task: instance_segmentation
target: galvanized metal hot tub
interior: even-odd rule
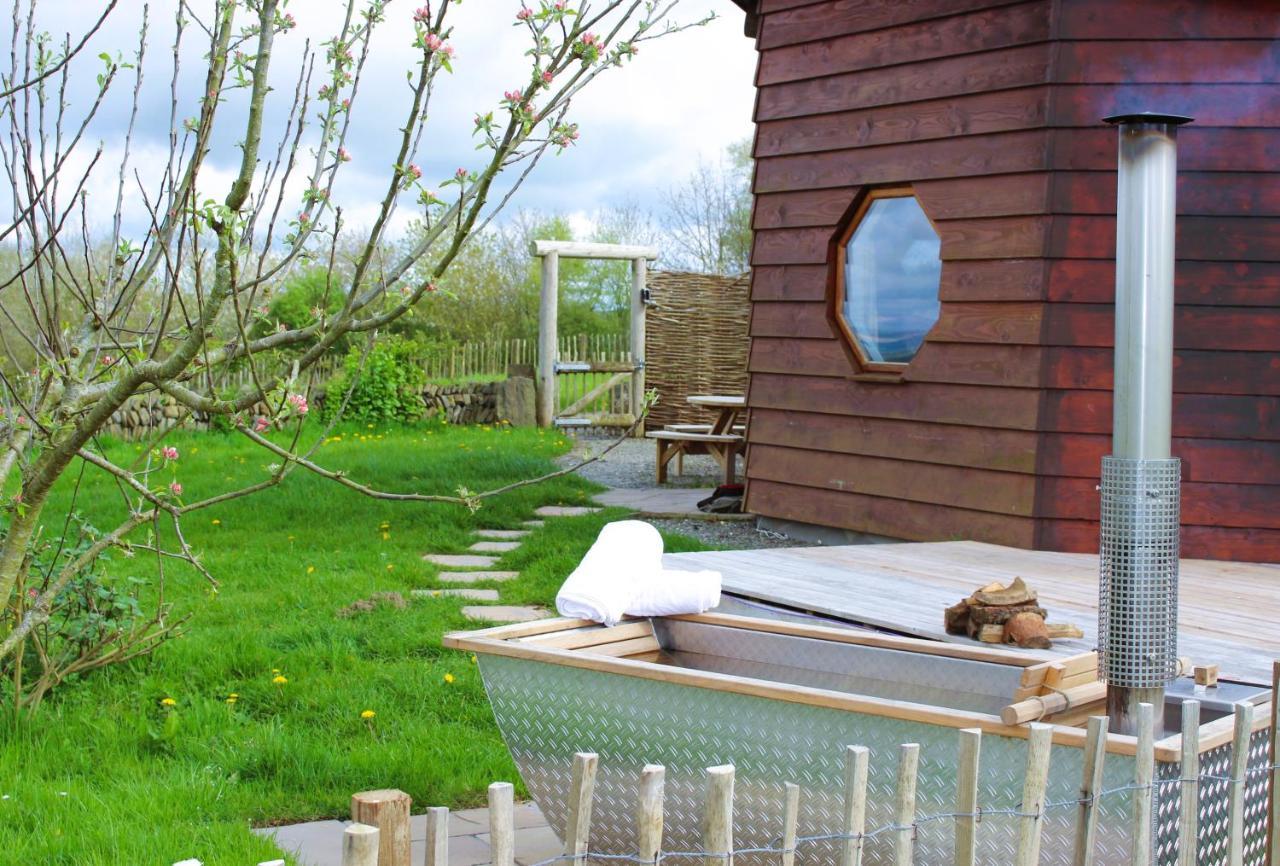
[[[646,762],[667,767],[665,851],[699,851],[706,766],[729,763],[737,768],[735,847],[767,846],[779,836],[785,782],[801,785],[800,835],[839,833],[844,747],[857,744],[871,748],[867,827],[890,825],[897,749],[904,742],[920,743],[918,816],[945,815],[954,808],[958,728],[983,730],[980,802],[984,810],[1018,809],[1026,758],[1026,728],[1002,725],[997,712],[1014,696],[1025,670],[1041,661],[1013,652],[903,638],[875,633],[716,614],[628,622],[610,629],[576,620],[551,620],[446,636],[444,645],[476,653],[499,726],[527,786],[558,833],[563,831],[572,753],[591,750],[600,756],[590,849],[604,853],[633,853],[636,782]],[[1202,700],[1201,772],[1223,778],[1228,772],[1232,719],[1225,716],[1233,700],[1267,701],[1265,689],[1223,686]],[[1059,724],[1054,731],[1047,803],[1065,803],[1079,798],[1085,731]],[[1122,791],[1101,798],[1096,863],[1126,863],[1130,846],[1131,793]],[[1227,784],[1211,780],[1200,787],[1200,863],[1218,863],[1226,848]],[[1155,790],[1154,852],[1157,864],[1177,863],[1178,784]],[[1253,773],[1246,786],[1246,863],[1263,863],[1268,773]],[[987,814],[980,820],[979,862],[1011,862],[1017,834],[1013,815]],[[1062,806],[1045,814],[1042,864],[1069,863],[1077,809]],[[916,849],[919,863],[952,863],[953,825],[948,819],[919,822]],[[1135,738],[1110,734],[1102,790],[1123,788],[1133,781]],[[1270,706],[1258,708],[1249,766],[1263,768],[1268,761]],[[1179,779],[1180,736],[1157,742],[1157,779]],[[1166,730],[1179,730],[1179,704],[1193,690],[1186,679],[1168,693]],[[797,852],[801,863],[835,862],[836,842],[814,842]],[[867,841],[864,863],[892,863],[891,833]],[[741,857],[739,863],[774,861]]]

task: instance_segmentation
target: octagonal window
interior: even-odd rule
[[[843,242],[838,313],[862,361],[871,369],[906,364],[914,357],[940,313],[939,289],[941,273],[940,238],[915,197],[908,190],[873,192],[854,215]]]

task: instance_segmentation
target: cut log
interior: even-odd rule
[[[1080,639],[1084,638],[1084,634],[1082,629],[1072,624],[1060,623],[1046,623],[1048,634],[1051,639],[1067,639],[1069,638]]]
[[[1036,602],[1037,596],[1036,592],[1028,587],[1020,576],[1007,587],[1000,587],[994,590],[986,587],[974,593],[970,600],[971,604],[991,606],[1004,606],[1032,604]]]
[[[1008,619],[1004,626],[1004,638],[1006,642],[1014,644],[1021,648],[1050,649],[1052,645],[1043,616],[1035,612],[1029,611],[1020,612]]]
[[[966,599],[946,609],[944,616],[944,626],[947,634],[966,634],[969,623],[969,605]]]
[[[991,643],[1003,643],[1005,628],[1003,625],[993,624],[989,624],[980,627],[977,635],[977,639],[982,642]]]
[[[1024,613],[1031,613],[1043,620],[1048,616],[1046,610],[1034,604],[1025,604],[999,607],[981,606],[970,606],[969,614],[971,621],[980,626],[990,624],[1004,624],[1017,615]]]

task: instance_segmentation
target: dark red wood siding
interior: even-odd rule
[[[1188,555],[1280,561],[1280,293],[1280,16],[1263,0],[1201,4],[1192,0],[913,0],[760,0],[752,311],[748,507],[758,514],[910,539],[970,538],[1067,550],[1096,550],[1098,460],[1109,447],[1116,136],[1098,118],[1118,111],[1152,108],[1198,116],[1181,137],[1175,451],[1186,463],[1185,551]],[[911,184],[942,237],[942,316],[900,383],[862,379],[828,314],[828,257],[840,220],[866,186]]]
[[[1099,457],[1109,449],[1114,285],[1116,140],[1097,118],[1122,111],[1153,109],[1196,117],[1180,134],[1175,347],[1174,454],[1183,459],[1183,547],[1189,557],[1280,561],[1280,221],[1280,17],[1273,3],[1239,0],[1217,3],[1077,0],[1059,4],[1048,120],[1055,164],[1050,197],[1051,222],[1044,254],[1050,273],[1043,315],[1044,393],[1037,450],[1036,545],[1052,549],[1091,550],[1097,545]]]

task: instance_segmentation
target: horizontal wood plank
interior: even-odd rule
[[[1280,20],[1270,2],[1203,3],[1198,0],[1127,0],[1122,4],[1109,0],[1075,0],[1065,8],[1058,25],[1060,38],[1066,40],[1199,40],[1274,39],[1280,36]]]
[[[1280,485],[1207,483],[1184,481],[1181,488],[1181,519],[1184,524],[1244,528],[1280,529],[1280,509],[1275,507],[1280,500]],[[1099,516],[1100,500],[1095,481],[1091,479],[1044,477],[1036,513],[1039,517],[1097,521]]]
[[[1215,262],[1179,261],[1175,268],[1175,300],[1178,305],[1214,305],[1270,307],[1280,305],[1280,262]],[[1048,263],[1047,299],[1051,301],[1106,304],[1114,302],[1115,271],[1113,262],[1102,260],[1053,260]]]
[[[1176,349],[1272,352],[1280,351],[1280,308],[1191,306],[1178,305],[1174,314],[1174,340]],[[1105,304],[1048,304],[1044,311],[1044,345],[1075,347],[1111,347],[1115,341],[1114,306]]]
[[[840,0],[816,6],[803,6],[780,11],[767,15],[758,40],[758,49],[764,50],[847,34],[877,30],[1017,3],[1019,0],[915,0],[908,4],[890,0]]]
[[[1068,41],[1059,43],[1055,78],[1064,83],[1099,84],[1200,84],[1273,83],[1280,79],[1280,43],[1274,40],[1246,38],[1232,42],[1187,40],[1174,47],[1140,37],[1133,40],[1119,41]]]
[[[1270,352],[1177,350],[1174,355],[1174,392],[1193,394],[1253,394],[1280,396],[1280,358]],[[1089,390],[1110,390],[1113,385],[1113,353],[1110,348],[1094,347],[1051,347],[1046,357],[1044,381],[1047,387]]]
[[[1242,262],[1250,261],[1269,262],[1280,261],[1280,231],[1275,220],[1249,216],[1225,217],[1183,216],[1177,219],[1176,251],[1179,258],[1184,260]],[[1047,254],[1054,258],[1079,258],[1114,259],[1116,229],[1114,216],[1078,215],[1054,218]]]
[[[829,269],[825,263],[816,265],[753,266],[751,277],[751,295],[753,301],[787,300],[792,301],[822,301],[826,298]]]
[[[1171,452],[1182,460],[1182,477],[1188,481],[1239,484],[1280,484],[1280,442],[1268,441],[1178,437],[1173,439]],[[1089,479],[1096,484],[1100,476],[1101,457],[1111,452],[1111,438],[1108,432],[1096,434],[1043,433],[1039,441],[1038,449],[1039,473],[1051,476],[1069,476]]]
[[[1270,397],[1174,394],[1173,403],[1173,435],[1177,437],[1280,441],[1280,398]],[[1052,390],[1045,393],[1040,425],[1042,430],[1067,433],[1110,433],[1112,404],[1110,392]]]
[[[1178,175],[1176,199],[1179,216],[1271,217],[1280,216],[1280,174],[1268,173],[1193,172],[1181,171]],[[1059,172],[1054,175],[1052,208],[1056,214],[1097,214],[1114,216],[1116,209],[1116,174],[1114,170],[1089,172]]]
[[[1144,110],[1158,104],[1161,111],[1195,118],[1196,123],[1204,127],[1280,127],[1280,109],[1276,84],[1198,84],[1194,87],[1183,84],[1091,84],[1085,85],[1054,85],[1054,110],[1050,121],[1053,126],[1094,127],[1102,117]]]
[[[1180,171],[1272,172],[1280,162],[1280,129],[1246,129],[1200,127],[1193,124],[1181,130],[1178,135],[1178,159]],[[1114,131],[1107,128],[1062,128],[1053,130],[1053,169],[1069,171],[1115,171],[1117,159],[1117,139]]]

